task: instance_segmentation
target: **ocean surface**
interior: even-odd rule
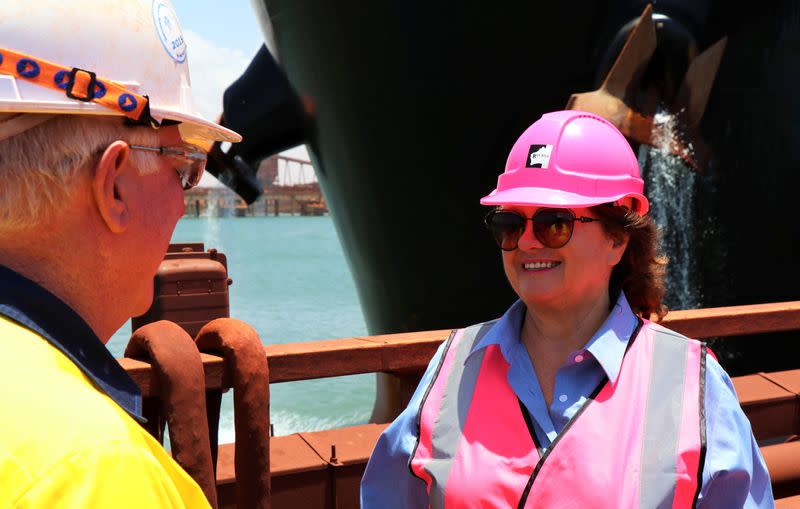
[[[317,217],[282,216],[278,217],[211,218],[183,218],[177,225],[171,242],[203,242],[206,249],[215,248],[227,256],[229,275],[233,280],[230,290],[231,316],[248,322],[258,331],[264,344],[288,343],[364,335],[367,331],[354,283],[331,218]],[[375,396],[375,374],[271,384],[271,417],[276,436],[366,423],[370,416]],[[220,443],[234,442],[232,396],[230,391],[224,395],[219,430]],[[115,357],[121,357],[131,333],[129,321],[111,339],[108,346]]]

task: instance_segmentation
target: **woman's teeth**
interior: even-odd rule
[[[532,263],[527,263],[523,265],[526,270],[536,270],[547,269],[555,267],[562,262],[534,262]]]

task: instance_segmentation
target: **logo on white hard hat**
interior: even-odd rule
[[[186,44],[183,37],[177,15],[171,5],[167,0],[153,0],[153,17],[156,30],[165,49],[172,59],[179,63],[183,63],[186,59]]]
[[[549,163],[553,146],[554,145],[547,145],[535,144],[530,146],[526,163],[526,168],[548,168]]]

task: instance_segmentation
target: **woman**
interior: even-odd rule
[[[520,299],[500,319],[455,331],[434,356],[408,407],[379,439],[362,481],[362,507],[511,507],[542,508],[694,507],[727,508],[774,506],[768,473],[728,376],[701,344],[645,320],[653,315],[662,316],[664,260],[658,256],[657,230],[648,213],[637,161],[626,140],[613,125],[591,113],[564,111],[547,114],[527,129],[513,147],[497,188],[480,202],[494,207],[485,220],[500,248],[507,278]]]

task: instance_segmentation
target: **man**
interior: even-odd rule
[[[209,507],[201,489],[141,426],[141,397],[137,387],[103,346],[128,318],[145,312],[152,300],[152,279],[183,210],[183,190],[197,184],[205,165],[204,147],[216,140],[239,142],[239,135],[199,117],[191,106],[186,48],[175,13],[167,0],[113,0],[99,4],[87,0],[0,2],[0,413],[0,504],[4,507]]]

